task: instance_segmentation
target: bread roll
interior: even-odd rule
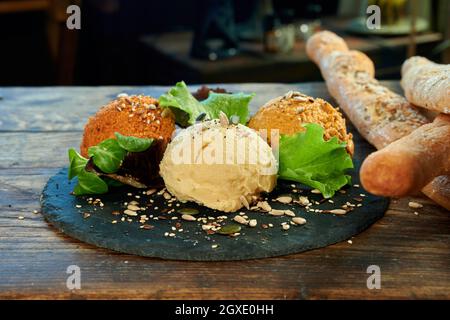
[[[450,65],[437,64],[423,57],[416,56],[408,59],[404,62],[401,70],[402,74],[401,84],[404,90],[406,98],[415,105],[443,113],[450,114]]]

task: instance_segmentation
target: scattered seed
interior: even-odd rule
[[[171,199],[171,195],[169,193],[165,192],[163,194],[164,199],[168,200]]]
[[[309,203],[310,205],[310,202],[308,198],[304,196],[300,196],[299,199],[299,203],[304,206],[308,205]]]
[[[185,214],[183,214],[182,217],[183,220],[190,221],[196,221],[196,218],[191,215]]]
[[[240,198],[239,198],[243,206],[248,210],[250,209],[250,206],[245,196],[240,196]]]
[[[292,222],[293,222],[298,225],[302,225],[306,224],[307,221],[305,221],[307,220],[301,217],[294,217],[293,219],[292,217]]]
[[[239,215],[237,215],[232,219],[235,221],[241,224],[247,225],[250,222],[248,221],[243,217]]]
[[[192,208],[182,208],[178,210],[178,213],[182,214],[185,215],[183,214],[190,215],[195,215],[199,213],[199,210]]]
[[[284,214],[291,217],[295,217],[295,213],[293,211],[289,210],[284,210]]]
[[[249,227],[256,227],[257,223],[257,220],[255,219],[251,219],[248,224]]]
[[[351,240],[346,241],[350,244],[354,243],[351,241],[353,240]]]
[[[419,215],[419,214],[416,210],[414,213],[416,216]]]
[[[347,211],[343,209],[334,209],[332,210],[326,210],[323,212],[327,212],[338,215],[343,215],[347,213]]]
[[[423,206],[423,205],[419,203],[411,201],[408,204],[409,207],[412,208],[416,209],[424,207]]]
[[[20,220],[24,220],[25,219],[24,216],[18,216],[19,221]]]
[[[283,231],[284,229],[285,231],[290,229],[290,225],[288,224],[283,224],[282,227]]]
[[[263,211],[270,212],[272,209],[270,205],[269,205],[267,201],[260,201],[257,203],[257,207],[263,210]]]
[[[285,214],[285,210],[273,209],[269,212],[270,215],[277,216],[281,216]]]
[[[79,205],[74,206],[77,208],[81,208],[83,206]]]
[[[218,244],[214,244],[210,246],[212,247],[210,248],[215,249],[219,247],[219,245]]]
[[[313,189],[312,188],[311,193],[316,194],[321,194],[321,191],[317,189]]]
[[[276,201],[277,201],[284,204],[288,204],[292,202],[292,197],[288,196],[281,196],[277,198],[276,197]]]
[[[117,222],[117,220],[115,220],[111,221],[112,224],[116,224]]]
[[[91,214],[87,212],[84,212],[83,214],[83,218],[85,218],[85,219],[90,217]]]
[[[241,226],[234,224],[228,224],[226,225],[221,227],[220,230],[216,231],[220,234],[222,234],[227,235],[236,233],[240,231],[241,230]]]
[[[135,211],[129,210],[128,209],[124,211],[124,215],[125,214],[129,216],[136,216],[138,215]]]
[[[38,214],[39,213],[38,210],[33,210],[33,214]]]
[[[135,205],[129,204],[127,207],[128,210],[135,211],[141,210],[141,208]]]

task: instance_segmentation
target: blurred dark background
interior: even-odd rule
[[[297,82],[322,80],[319,71],[305,55],[305,41],[315,30],[328,29],[344,36],[350,47],[366,52],[375,62],[378,79],[399,79],[401,63],[410,55],[422,55],[441,63],[450,63],[449,26],[450,9],[448,0],[400,0],[368,1],[346,0],[335,1],[315,0],[290,1],[284,0],[176,0],[154,1],[130,0],[88,0],[76,1],[54,0],[0,0],[0,86],[55,85],[113,85],[172,84],[182,79],[189,83],[252,82]],[[365,11],[369,4],[379,4],[382,9],[382,30],[369,30],[365,25],[367,15]],[[75,3],[81,7],[81,30],[69,30],[66,26],[66,7]]]

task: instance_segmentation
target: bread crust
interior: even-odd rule
[[[306,48],[309,57],[318,64],[325,80],[329,91],[361,134],[372,144],[379,149],[404,136],[428,122],[427,118],[423,115],[403,97],[382,86],[374,77],[374,67],[372,61],[362,52],[349,50],[343,39],[328,31],[323,31],[315,34],[308,40]]]
[[[392,143],[388,146],[368,156],[363,163],[360,174],[362,184],[367,191],[377,195],[399,197],[416,193],[428,184],[434,178],[441,175],[450,174],[450,115],[441,114],[432,123],[424,125],[406,136]]]
[[[163,110],[158,107],[158,100],[148,96],[138,95],[140,96],[131,96],[121,97],[109,103],[101,108],[94,116],[90,117],[84,129],[84,133],[80,147],[80,152],[84,157],[88,157],[88,148],[98,144],[104,140],[110,138],[115,138],[115,131],[123,135],[144,138],[162,139],[165,145],[170,141],[175,128],[174,119],[170,116],[162,116]]]
[[[415,56],[408,59],[403,63],[401,73],[402,73],[401,86],[403,87],[407,100],[415,105],[425,108],[443,113],[450,114],[450,65],[437,64],[423,57]]]
[[[331,32],[324,31],[315,34],[307,42],[307,54],[320,68],[330,93],[336,100],[358,130],[366,139],[378,149],[381,149],[393,142],[409,134],[429,121],[418,109],[401,96],[380,85],[374,77],[374,67],[372,61],[363,53],[349,50],[344,40]],[[450,201],[447,182],[450,178],[446,176],[434,180],[422,190],[425,194],[447,209],[450,205]],[[407,174],[402,179],[408,186],[398,191],[389,191],[395,194],[405,194],[430,177],[419,177],[417,182]],[[395,179],[397,173],[390,171],[385,177],[385,184],[389,184],[391,179]],[[413,65],[414,59],[404,65],[404,72]],[[380,193],[390,195],[387,189],[381,189]],[[392,157],[391,162],[395,164],[396,158]],[[365,176],[366,185],[370,176]],[[422,168],[416,168],[416,172],[421,172]],[[408,167],[412,168],[415,166],[413,162]],[[372,177],[376,177],[378,173],[374,172]],[[398,161],[402,161],[402,157]]]
[[[278,130],[279,134],[284,134],[291,135],[305,130],[302,124],[311,123],[316,123],[320,125],[324,128],[324,139],[328,140],[334,137],[347,144],[347,150],[350,155],[353,155],[354,149],[354,145],[351,133],[347,133],[346,124],[345,120],[341,113],[325,100],[308,96],[299,92],[290,91],[285,95],[272,99],[259,109],[257,113],[250,119],[248,126],[257,131],[263,129],[267,130],[267,139],[270,144],[271,130]]]

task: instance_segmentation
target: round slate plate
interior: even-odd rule
[[[70,194],[77,180],[67,181],[67,169],[63,169],[48,181],[41,198],[42,212],[47,221],[66,234],[77,239],[97,246],[135,255],[168,259],[205,261],[225,261],[271,257],[301,252],[330,245],[347,239],[361,232],[383,216],[389,204],[388,199],[365,194],[363,188],[351,186],[344,189],[347,193],[337,193],[333,198],[333,203],[323,200],[321,195],[313,194],[304,186],[296,185],[297,193],[293,193],[291,183],[280,181],[276,189],[271,193],[268,201],[272,208],[293,210],[297,216],[304,217],[308,222],[302,226],[291,225],[289,231],[283,231],[280,224],[285,221],[289,222],[291,218],[286,216],[273,216],[260,212],[243,210],[250,219],[257,219],[258,225],[254,228],[243,226],[239,236],[235,237],[217,234],[207,235],[201,228],[201,223],[184,221],[177,212],[167,213],[168,209],[197,208],[200,212],[196,217],[217,217],[225,214],[190,203],[168,206],[163,196],[155,194],[148,196],[135,189],[121,188],[102,196],[93,196],[94,199],[100,198],[104,206],[88,204],[89,196],[77,197]],[[357,205],[363,204],[345,215],[335,215],[323,213],[308,212],[298,204],[284,204],[270,201],[280,195],[288,193],[297,198],[300,194],[322,203],[312,208],[327,210],[338,208],[347,202]],[[122,215],[113,215],[113,211],[123,212],[125,208],[124,202],[137,201],[143,205],[153,201],[151,208],[140,214],[159,216],[158,220],[151,219],[146,223],[154,227],[150,230],[141,229],[138,217],[132,217],[132,221],[121,221]],[[353,183],[359,184],[358,174],[361,161],[372,148],[361,139],[356,148],[357,152],[354,157],[355,169],[352,173]],[[226,223],[231,223],[235,214],[229,214]],[[177,223],[182,232],[171,230]],[[175,237],[164,236],[165,232],[175,233]],[[262,226],[270,223],[274,226],[266,229]],[[218,248],[212,248],[212,244],[218,244]],[[119,221],[113,224],[113,220]]]

